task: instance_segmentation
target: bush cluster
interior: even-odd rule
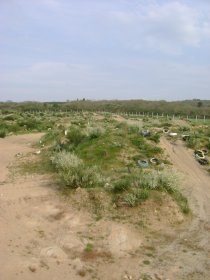
[[[52,163],[55,165],[59,175],[66,187],[73,188],[81,187],[82,188],[92,188],[98,186],[102,183],[102,178],[99,173],[96,167],[95,166],[91,167],[86,166],[82,160],[78,158],[75,154],[68,152],[63,151],[61,152],[56,154],[52,159]]]

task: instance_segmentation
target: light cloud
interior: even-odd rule
[[[146,45],[151,48],[165,52],[169,52],[173,54],[180,54],[183,48],[187,46],[194,47],[198,47],[206,39],[210,44],[210,20],[204,19],[204,12],[198,12],[196,9],[179,2],[168,2],[161,4],[156,3],[145,7],[137,7],[139,9],[131,12],[121,11],[116,11],[112,13],[113,18],[122,23],[125,29],[128,28],[131,30],[131,42],[130,46],[132,46],[136,49]]]
[[[0,1],[0,100],[10,99],[15,100],[61,100],[81,98],[107,99],[126,99],[130,98],[161,99],[175,99],[204,98],[209,99],[210,81],[210,5],[209,1],[185,0],[170,1],[164,0],[118,0],[114,1],[84,0],[16,0]]]

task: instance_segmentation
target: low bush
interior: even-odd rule
[[[99,173],[96,167],[89,167],[84,164],[82,160],[78,158],[75,154],[68,152],[60,152],[55,155],[52,159],[53,164],[55,165],[59,175],[66,187],[73,188],[81,187],[84,188],[90,188],[98,186],[103,182],[102,178]]]
[[[148,137],[148,139],[156,143],[159,143],[160,141],[160,134],[158,133],[154,133],[156,134],[152,134],[152,135]]]
[[[180,182],[180,176],[175,172],[171,172],[171,170],[165,170],[159,171],[153,170],[149,172],[145,173],[140,173],[135,180],[137,182],[135,182],[139,188],[154,190],[163,190],[169,193],[172,193],[176,191],[178,186]]]
[[[137,190],[133,190],[133,192],[129,193],[128,193],[124,196],[124,200],[123,198],[125,204],[130,207],[134,207],[141,203],[142,202],[148,199],[149,198],[149,194],[148,190],[144,190],[138,189]]]
[[[15,117],[12,115],[9,115],[2,118],[4,119],[2,120],[13,121],[15,120]]]
[[[196,147],[198,143],[198,141],[196,137],[192,135],[192,137],[191,135],[189,139],[187,139],[186,143],[187,147],[192,149]]]
[[[2,129],[0,131],[0,138],[5,138],[6,136],[6,130]]]
[[[124,178],[120,179],[122,180],[117,181],[114,183],[112,191],[115,193],[120,193],[125,191],[130,187],[131,183],[131,179],[128,177]]]
[[[136,206],[137,202],[137,198],[135,194],[131,193],[129,193],[125,195],[124,198],[124,202],[127,206],[132,207]]]
[[[87,130],[87,137],[90,139],[95,139],[99,137],[103,134],[103,130],[101,128],[97,127],[88,127]]]
[[[75,127],[71,127],[68,131],[67,136],[66,136],[69,141],[70,144],[76,147],[77,146],[85,140],[86,136],[81,130],[80,128]]]
[[[148,190],[144,190],[143,188],[143,190],[139,189],[137,189],[135,193],[136,197],[137,197],[138,201],[144,201],[148,199],[149,197],[149,191]]]

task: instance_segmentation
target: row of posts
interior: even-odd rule
[[[168,119],[183,119],[192,120],[194,119],[195,121],[202,120],[205,122],[205,121],[210,118],[206,118],[205,114],[202,118],[197,116],[180,116],[181,115],[177,116],[174,113],[171,117],[171,115],[162,113],[162,114],[157,113],[135,112],[114,112],[116,113],[105,111],[94,111],[76,110],[65,110],[51,111],[45,110],[47,111],[32,110],[31,113],[42,113],[46,112],[50,113],[55,112],[66,112],[66,113],[70,112],[74,113],[73,112],[81,113],[80,112],[84,113],[86,112],[90,112],[102,114],[114,114],[116,115],[135,116],[149,117],[154,118],[165,117]]]

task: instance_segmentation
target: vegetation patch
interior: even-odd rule
[[[102,183],[102,178],[99,173],[97,169],[98,168],[94,166],[90,167],[86,166],[82,160],[78,158],[75,154],[68,152],[63,151],[63,152],[58,153],[54,156],[52,158],[52,162],[55,166],[61,179],[67,188],[76,188],[80,187],[85,188],[92,188],[98,186]]]
[[[47,131],[36,146],[41,149],[41,154],[36,156],[28,165],[28,162],[22,163],[22,170],[26,173],[56,173],[64,189],[69,190],[80,188],[84,188],[90,190],[98,188],[103,192],[110,196],[112,201],[117,208],[128,207],[134,208],[141,205],[152,197],[153,191],[169,193],[178,204],[183,213],[189,213],[189,208],[187,201],[178,190],[178,186],[180,182],[179,175],[162,166],[161,163],[168,164],[163,155],[163,151],[157,144],[159,144],[161,132],[155,130],[154,123],[160,127],[166,127],[178,131],[171,120],[153,120],[146,118],[141,121],[141,125],[136,125],[135,121],[140,121],[140,119],[133,117],[129,125],[129,118],[119,121],[117,117],[113,118],[111,114],[104,114],[102,118],[97,118],[91,113],[56,112],[52,113],[47,113],[13,112],[13,114],[5,115],[0,125],[0,137],[4,137],[12,131],[19,133],[30,131]],[[89,193],[89,198],[93,206],[93,210],[98,220],[103,216],[104,208],[103,203],[94,194]],[[148,164],[147,168],[143,168],[137,164],[141,160],[146,160]],[[207,140],[208,134],[200,129],[199,134],[195,134],[196,139],[204,134]],[[150,132],[146,138],[142,134],[142,129]],[[152,164],[150,159],[156,157],[158,164]],[[205,148],[209,144],[205,142]],[[183,127],[182,131],[187,130]]]

